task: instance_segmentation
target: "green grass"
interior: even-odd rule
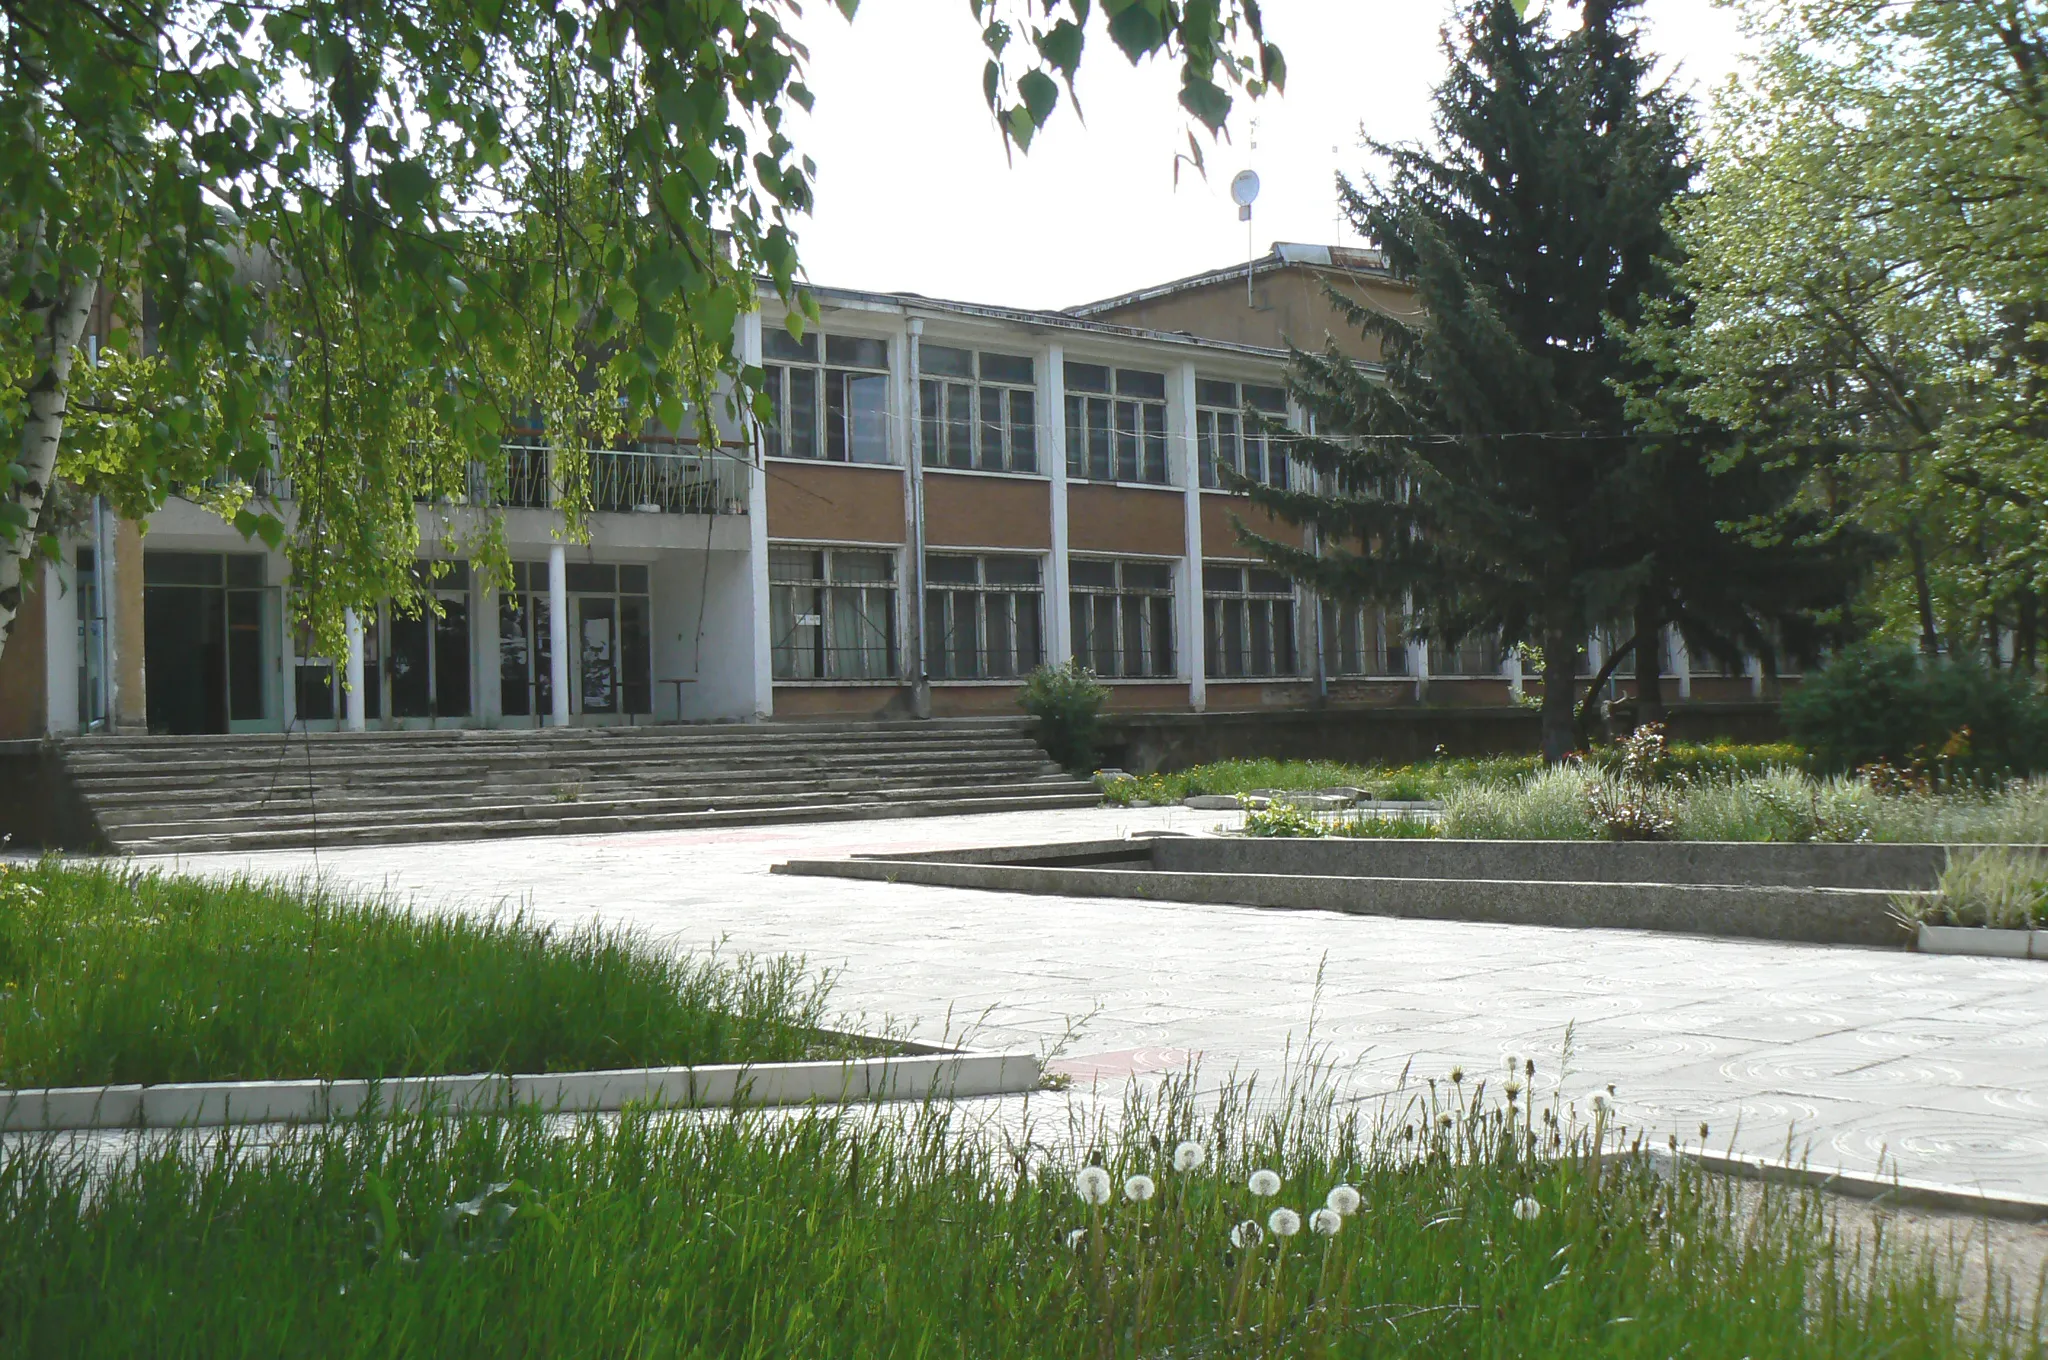
[[[509,911],[486,917],[409,913],[391,901],[349,899],[306,884],[205,880],[48,861],[0,871],[0,1085],[11,1087],[322,1077],[381,1077],[479,1071],[532,1072],[717,1062],[790,1060],[844,1050],[847,1042],[819,1036],[827,990],[792,961],[719,960],[671,954],[612,929],[552,929]]]
[[[1931,897],[1901,896],[1895,903],[1906,918],[1934,924],[2023,929],[2048,929],[2048,863],[2036,854],[1991,847],[1980,850],[1953,853]]]
[[[1182,1085],[1106,1127],[1035,1131],[1030,1148],[965,1129],[952,1111],[588,1119],[397,1120],[291,1132],[261,1148],[243,1141],[138,1144],[98,1165],[53,1143],[8,1144],[0,1161],[0,1354],[45,1357],[549,1357],[700,1356],[866,1360],[1013,1357],[1644,1357],[2036,1357],[2043,1343],[2009,1305],[1959,1310],[1955,1263],[1833,1237],[1821,1201],[1794,1191],[1743,1192],[1691,1172],[1666,1180],[1632,1159],[1594,1160],[1547,1124],[1458,1100],[1375,1130],[1298,1099],[1256,1115],[1236,1099],[1199,1115]],[[1306,1218],[1340,1182],[1356,1186],[1364,1203],[1338,1232],[1231,1246],[1231,1226],[1286,1206]],[[1096,1209],[1076,1197],[1075,1170],[1091,1161],[1107,1167],[1112,1202]],[[1200,1140],[1209,1156],[1197,1172],[1170,1166],[1179,1140]],[[1152,1176],[1158,1194],[1140,1206],[1116,1192],[1133,1173]],[[1276,1197],[1254,1197],[1247,1177],[1262,1166],[1281,1173]]]

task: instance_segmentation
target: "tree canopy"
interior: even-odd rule
[[[416,503],[469,483],[472,467],[503,483],[505,433],[522,426],[603,439],[654,423],[709,434],[719,385],[746,398],[757,375],[739,363],[733,328],[762,278],[805,314],[796,224],[811,202],[814,167],[784,128],[790,109],[810,106],[793,0],[393,0],[264,6],[205,0],[28,0],[0,7],[0,438],[11,451],[0,473],[0,646],[19,607],[25,554],[53,543],[59,476],[141,517],[177,488],[207,497],[244,532],[288,548],[298,600],[328,642],[338,638],[342,608],[415,595]],[[1285,79],[1254,0],[1105,0],[1096,24],[1091,0],[970,0],[988,55],[981,86],[1001,136],[1020,151],[1056,111],[1095,28],[1132,61],[1156,55],[1179,62],[1182,108],[1213,135],[1240,94],[1260,95]],[[290,507],[250,497],[273,466],[292,483]],[[489,521],[472,547],[487,571],[494,559]]]

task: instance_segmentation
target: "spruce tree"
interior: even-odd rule
[[[1318,432],[1296,443],[1296,457],[1323,473],[1326,490],[1252,488],[1254,500],[1287,520],[1317,528],[1321,555],[1246,535],[1274,563],[1326,596],[1408,608],[1412,631],[1449,642],[1483,631],[1543,652],[1542,744],[1546,758],[1559,760],[1575,746],[1576,661],[1592,625],[1632,610],[1641,573],[1632,497],[1639,444],[1621,387],[1634,363],[1623,333],[1640,322],[1646,300],[1668,292],[1672,249],[1664,214],[1693,178],[1683,101],[1655,80],[1637,36],[1636,0],[1582,0],[1577,28],[1555,35],[1541,7],[1524,16],[1510,0],[1474,0],[1453,21],[1450,72],[1435,93],[1435,148],[1369,142],[1386,169],[1360,183],[1339,182],[1348,216],[1416,288],[1418,314],[1405,318],[1351,306],[1348,317],[1382,347],[1383,371],[1369,374],[1337,351],[1295,354],[1293,383]]]

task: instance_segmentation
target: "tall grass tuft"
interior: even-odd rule
[[[487,917],[412,913],[390,900],[353,900],[311,884],[186,878],[103,865],[46,862],[0,871],[0,1084],[8,1087],[325,1077],[386,1077],[486,1070],[524,1072],[803,1058],[843,1049],[845,1041],[820,1038],[828,988],[791,960],[722,960],[669,953],[613,928],[556,929],[507,910]]]
[[[106,1165],[50,1141],[0,1147],[0,1347],[25,1356],[494,1356],[1001,1357],[1676,1356],[2041,1357],[2042,1342],[2006,1304],[1963,1315],[1951,1269],[1838,1239],[1813,1194],[1767,1189],[1759,1198],[1691,1172],[1660,1176],[1638,1159],[1595,1155],[1586,1137],[1467,1090],[1371,1127],[1317,1099],[1254,1105],[1242,1087],[1204,1108],[1181,1082],[1105,1121],[999,1140],[942,1105],[911,1112],[549,1120],[408,1118],[289,1132],[260,1148],[235,1136],[131,1146]]]
[[[1935,924],[2005,928],[2048,928],[2048,863],[2037,852],[1995,847],[1953,852],[1931,896],[1901,896],[1896,903],[1907,918]]]

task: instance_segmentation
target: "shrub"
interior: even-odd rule
[[[1317,838],[1328,834],[1327,824],[1313,812],[1290,803],[1274,801],[1265,807],[1247,813],[1243,829],[1244,835],[1256,837],[1291,838]]]
[[[1040,721],[1040,741],[1053,759],[1071,773],[1085,774],[1095,768],[1101,711],[1109,694],[1093,672],[1073,659],[1060,666],[1041,665],[1029,676],[1020,699],[1021,706]]]
[[[1811,751],[1820,770],[1839,772],[1879,763],[1944,779],[1975,780],[2048,768],[2048,703],[2029,679],[1967,659],[1928,663],[1910,649],[1895,645],[1869,645],[1848,649],[1812,675],[1786,699],[1783,710],[1788,730],[1800,745]]]
[[[1998,848],[1952,854],[1931,897],[1902,897],[1897,902],[1904,915],[1937,924],[2011,928],[2048,927],[2048,863],[2033,851]]]

